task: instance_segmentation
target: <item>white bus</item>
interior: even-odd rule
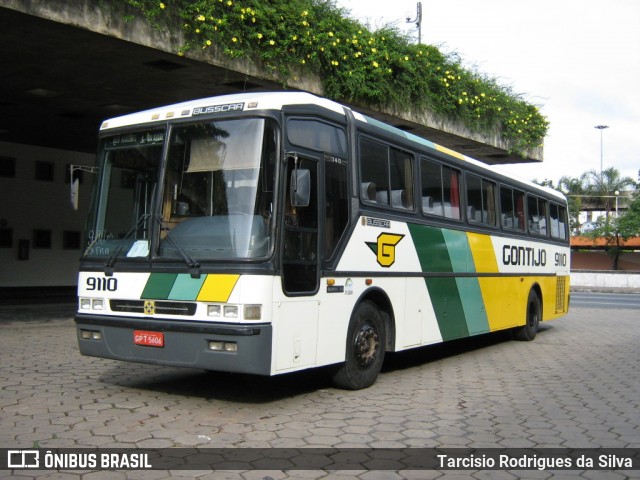
[[[555,191],[508,177],[481,163],[363,115],[337,103],[301,91],[231,95],[191,101],[111,119],[101,125],[97,164],[98,170],[79,275],[77,328],[81,354],[125,361],[271,376],[331,364],[335,385],[356,390],[374,384],[386,353],[512,328],[519,339],[533,340],[540,322],[567,314],[569,298],[569,246],[566,198]]]

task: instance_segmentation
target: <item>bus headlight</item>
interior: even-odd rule
[[[80,310],[92,310],[101,311],[105,309],[105,300],[101,298],[79,298],[79,306]]]
[[[104,308],[104,300],[102,299],[93,299],[92,302],[92,309],[95,310],[103,310]]]
[[[227,318],[238,318],[238,306],[232,305],[225,305],[223,311],[224,309],[224,317]]]
[[[261,305],[245,305],[244,308],[244,318],[247,320],[260,320],[261,318]]]

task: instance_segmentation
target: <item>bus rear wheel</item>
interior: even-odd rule
[[[532,289],[529,294],[527,305],[526,321],[525,325],[516,329],[514,333],[517,340],[524,341],[532,341],[536,336],[542,316],[541,301],[536,291]]]
[[[353,390],[363,389],[373,385],[381,369],[384,360],[386,340],[385,335],[385,327],[382,314],[375,304],[369,301],[364,301],[358,305],[351,318],[347,334],[346,354],[345,363],[340,365],[333,378],[334,384],[338,387]]]

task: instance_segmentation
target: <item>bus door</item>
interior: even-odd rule
[[[286,185],[284,215],[284,238],[282,251],[283,289],[287,295],[312,295],[317,292],[319,284],[319,256],[318,169],[319,159],[307,154],[289,153],[286,157]]]

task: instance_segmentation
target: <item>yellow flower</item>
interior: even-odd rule
[[[301,15],[302,16],[307,16],[308,14],[308,10],[307,12],[306,10],[302,12]]]
[[[206,19],[204,15],[199,15],[197,18],[197,20],[201,21],[205,21]]]
[[[236,37],[233,37],[232,40],[235,44],[238,40]]]
[[[164,3],[160,3],[159,6],[161,9],[165,9],[165,5]]]
[[[275,46],[275,42],[274,40],[270,40],[269,43],[269,44],[273,46],[274,44]]]
[[[329,37],[333,37],[334,36],[333,32],[330,32],[328,33]]]
[[[228,6],[232,6],[233,4],[234,3],[230,0],[228,0],[227,3]]]
[[[377,51],[377,49],[375,48],[371,48],[371,52],[374,53],[378,52]]]
[[[264,36],[260,33],[257,34],[258,39],[262,39],[263,37]]]
[[[407,57],[406,55],[404,58],[405,61],[408,61],[409,59],[408,55]]]
[[[373,61],[372,64],[374,68],[378,68],[379,66],[379,64],[375,61]]]
[[[207,40],[206,43],[209,47],[212,43],[210,40]]]

